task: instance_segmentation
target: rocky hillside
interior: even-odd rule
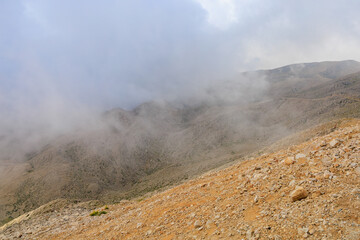
[[[291,65],[276,69],[243,74],[231,82],[226,82],[220,92],[211,89],[211,100],[182,104],[157,101],[145,103],[132,110],[114,109],[105,113],[99,121],[96,127],[64,135],[27,154],[24,160],[17,161],[0,159],[0,225],[26,212],[59,198],[74,199],[85,201],[97,199],[107,203],[112,203],[142,195],[189,178],[258,151],[284,137],[326,121],[347,117],[360,117],[360,63],[353,61],[342,61]],[[220,101],[226,91],[231,98]],[[267,85],[266,89],[258,90],[257,84]],[[257,93],[255,97],[249,96],[253,93]]]
[[[360,239],[360,120],[350,119],[319,126],[302,134],[308,135],[312,130],[315,137],[303,143],[286,148],[279,151],[244,160],[222,170],[215,170],[177,186],[151,196],[98,208],[94,211],[86,210],[83,205],[69,205],[46,211],[40,209],[23,216],[0,228],[0,239],[28,239],[355,239]]]

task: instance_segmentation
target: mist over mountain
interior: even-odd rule
[[[91,1],[74,1],[51,2],[40,0],[0,2],[0,5],[0,107],[0,135],[12,135],[18,138],[31,138],[26,145],[54,137],[73,130],[106,110],[119,107],[130,110],[144,102],[155,100],[173,101],[179,99],[187,99],[191,102],[210,97],[212,101],[228,101],[252,98],[252,94],[259,96],[266,87],[266,81],[239,81],[241,72],[274,67],[295,63],[330,60],[354,59],[354,56],[360,56],[358,8],[360,2],[352,0],[342,4],[337,1],[306,1],[290,3],[286,1],[241,1],[175,0],[152,3],[145,1],[109,1],[102,3]],[[221,92],[220,96],[207,89],[209,85]],[[238,88],[241,94],[226,91]],[[236,82],[234,86],[224,81]]]
[[[323,122],[344,117],[359,117],[359,84],[360,63],[353,61],[341,61],[291,65],[271,70],[241,73],[237,81],[233,80],[224,81],[222,85],[209,86],[196,96],[172,101],[158,100],[144,103],[131,110],[116,108],[97,115],[92,115],[74,130],[36,143],[33,139],[26,150],[7,142],[6,135],[2,140],[4,149],[18,153],[10,155],[10,159],[3,158],[1,162],[1,203],[0,208],[3,219],[16,216],[58,198],[63,198],[84,200],[97,199],[107,202],[134,197],[177,182],[255,152],[291,134]],[[19,141],[19,146],[23,146],[24,142]]]

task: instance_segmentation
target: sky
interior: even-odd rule
[[[72,1],[36,0],[10,1],[0,0],[0,67],[1,101],[18,102],[37,104],[47,98],[51,101],[66,101],[106,108],[117,107],[131,108],[144,101],[156,98],[170,98],[189,91],[195,86],[202,86],[208,82],[222,80],[233,76],[242,71],[277,67],[291,63],[350,59],[359,60],[360,52],[360,2],[355,0],[342,1],[338,0],[301,1],[231,0],[164,0],[150,1],[142,0],[128,1],[114,0],[102,1],[88,0]]]
[[[0,115],[0,130],[15,131],[19,126],[30,125],[59,129],[76,119],[95,109],[99,111],[119,107],[130,109],[145,101],[156,99],[166,99],[171,100],[195,94],[206,85],[235,77],[241,72],[251,70],[273,68],[293,63],[349,59],[360,60],[360,0],[336,0],[299,1],[285,0],[166,0],[111,0],[103,1],[91,0],[63,1],[47,0],[0,0]]]

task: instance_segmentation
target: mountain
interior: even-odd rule
[[[359,187],[360,177],[360,119],[344,119],[317,126],[299,134],[316,136],[307,141],[269,154],[236,162],[227,168],[214,170],[184,183],[153,195],[129,201],[124,200],[117,204],[99,207],[89,210],[91,203],[68,203],[64,200],[54,201],[31,212],[0,228],[0,239],[22,238],[29,239],[205,239],[341,239],[356,240],[360,238],[360,191]],[[324,135],[324,131],[330,133]]]
[[[334,80],[336,80],[349,74],[359,72],[359,63],[352,60],[338,62],[334,61],[311,63],[307,63],[295,64],[271,70],[259,71],[264,73],[272,84],[271,87],[270,94],[274,96],[280,95],[283,96],[292,96],[298,92],[310,89],[319,85],[330,83]]]
[[[347,117],[360,117],[359,85],[360,81],[360,63],[353,61],[332,62],[297,64],[271,70],[256,71],[256,76],[266,79],[267,88],[254,99],[242,98],[237,101],[222,101],[218,103],[204,101],[183,104],[161,101],[146,102],[132,110],[114,109],[104,113],[95,128],[78,131],[62,136],[46,145],[42,149],[29,153],[24,161],[0,161],[0,219],[4,223],[26,212],[34,209],[53,200],[61,198],[85,201],[95,199],[110,203],[139,196],[192,177],[235,160],[255,153],[281,139],[294,133],[327,121]],[[244,73],[239,79],[246,77],[255,73]]]

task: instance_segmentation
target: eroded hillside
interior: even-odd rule
[[[175,187],[148,197],[96,209],[100,211],[104,210],[108,213],[99,216],[89,216],[91,212],[78,206],[59,209],[32,216],[32,213],[1,228],[1,239],[11,239],[15,237],[29,239],[216,239],[360,239],[360,120],[345,120],[328,129],[315,128],[317,136],[301,144],[292,146],[277,152],[246,160],[224,169],[213,171]],[[329,131],[327,135],[321,136],[323,131]]]

